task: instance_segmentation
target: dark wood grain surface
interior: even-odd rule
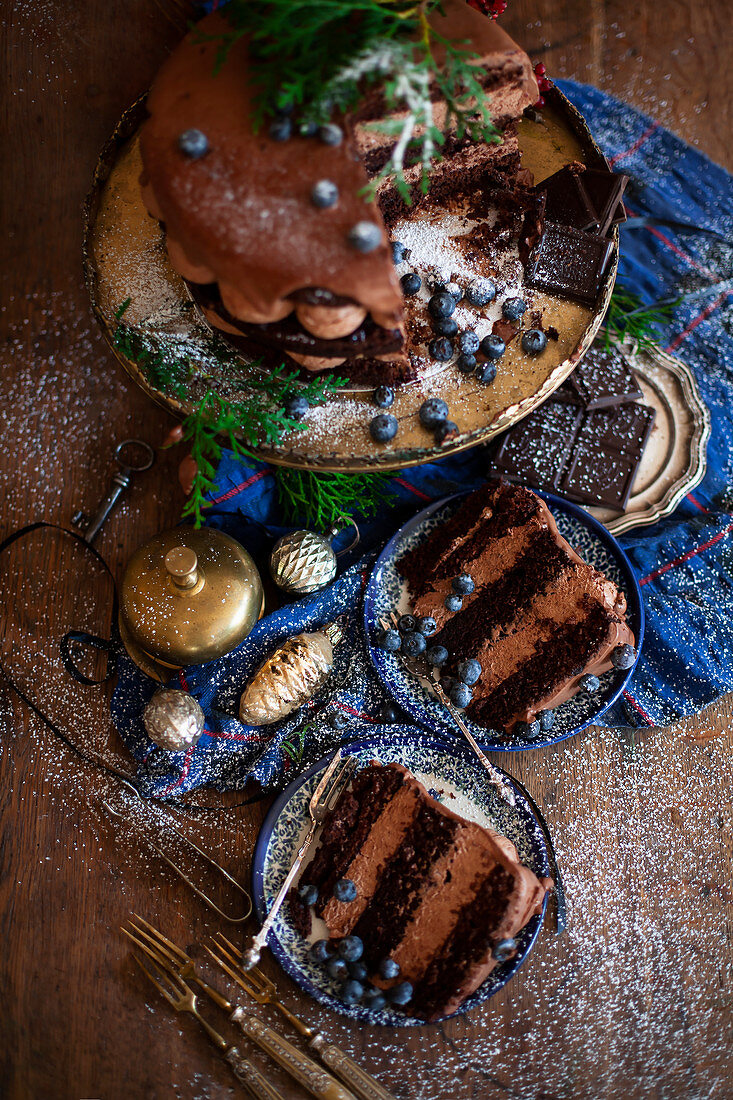
[[[529,964],[484,1009],[437,1027],[390,1031],[355,1027],[319,1010],[284,977],[277,977],[286,996],[381,1078],[399,1098],[731,1097],[731,708],[729,700],[672,730],[620,734],[596,729],[542,754],[516,754],[509,765],[547,811],[567,879],[571,923],[560,940],[545,927]],[[92,509],[107,486],[114,443],[131,434],[159,443],[173,423],[129,382],[94,328],[81,278],[81,208],[99,149],[122,111],[143,89],[186,25],[183,6],[174,0],[80,3],[69,0],[6,0],[2,6],[3,96],[0,251],[2,358],[0,534],[41,517],[66,524],[76,508]],[[192,1020],[173,1017],[135,969],[118,927],[137,910],[185,946],[222,926],[146,846],[145,836],[158,835],[162,814],[138,804],[95,766],[69,751],[3,689],[0,707],[0,897],[3,924],[0,957],[0,1095],[17,1100],[216,1098],[238,1094],[228,1070]],[[730,168],[731,97],[730,4],[649,0],[513,0],[503,23],[552,74],[586,80],[631,101]],[[4,557],[0,571],[4,664],[81,744],[126,767],[126,757],[109,722],[104,692],[67,685],[49,640],[75,624],[103,631],[109,627],[109,581],[74,545],[40,533]],[[179,455],[162,451],[106,525],[97,546],[118,573],[134,548],[176,519],[183,501],[174,476]],[[184,816],[183,827],[244,879],[263,810],[234,795],[214,800],[217,810]],[[278,1071],[268,1071],[289,1098],[305,1095]],[[113,819],[102,805],[107,800],[124,817]]]

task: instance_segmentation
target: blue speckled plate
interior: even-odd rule
[[[502,773],[516,794],[516,807],[508,807],[488,781],[482,768],[467,746],[450,744],[419,728],[391,726],[369,727],[363,738],[343,746],[343,754],[357,756],[364,765],[373,760],[401,763],[455,812],[500,832],[515,844],[521,861],[540,877],[550,875],[548,854],[542,831],[533,811],[508,774]],[[293,861],[309,825],[308,803],[318,780],[331,759],[326,756],[300,775],[274,802],[261,828],[253,858],[253,902],[261,923]],[[324,969],[308,959],[308,944],[293,927],[283,908],[268,938],[268,946],[284,970],[307,992],[330,1009],[366,1023],[393,1026],[418,1025],[424,1022],[390,1007],[375,1013],[361,1006],[345,1005],[336,998],[336,986]],[[495,969],[483,984],[459,1009],[457,1016],[486,1001],[514,975],[528,955],[539,933],[547,903],[547,898],[539,915],[532,918],[517,938],[518,950],[516,957]]]
[[[433,529],[449,518],[466,494],[461,493],[433,503],[403,526],[387,544],[375,564],[365,592],[364,605],[365,625],[371,659],[382,682],[397,702],[413,719],[442,736],[463,739],[449,712],[418,680],[405,671],[398,658],[372,644],[380,631],[380,620],[393,611],[410,610],[406,587],[395,565],[407,551],[424,540]],[[620,546],[603,525],[578,506],[551,494],[541,493],[555,519],[560,533],[584,559],[611,579],[625,595],[628,603],[627,619],[637,641],[637,660],[643,643],[644,615],[640,588],[630,563]],[[555,709],[555,724],[546,737],[532,740],[487,729],[464,717],[467,725],[482,746],[496,750],[515,751],[551,745],[574,735],[598,719],[619,697],[633,675],[635,665],[627,671],[612,670],[602,675],[600,688],[592,694],[582,692]]]

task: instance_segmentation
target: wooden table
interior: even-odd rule
[[[382,1078],[399,1098],[731,1097],[731,707],[727,701],[674,729],[619,733],[593,730],[548,752],[513,756],[509,765],[547,811],[567,880],[571,918],[564,938],[544,929],[530,964],[482,1010],[442,1026],[394,1031],[358,1029],[317,1009],[283,976],[278,981],[289,998]],[[81,206],[99,149],[123,109],[142,91],[185,26],[184,5],[176,0],[109,0],[105,3],[5,0],[3,45],[5,65],[2,274],[2,533],[40,517],[66,523],[75,509],[94,507],[110,476],[112,444],[130,434],[160,442],[173,423],[128,382],[94,327],[81,278]],[[143,844],[161,812],[139,807],[94,765],[84,763],[4,692],[0,769],[3,947],[0,963],[0,1095],[35,1100],[226,1097],[234,1094],[231,1075],[191,1020],[174,1018],[135,970],[118,927],[136,909],[185,945],[220,926]],[[590,81],[639,105],[730,168],[731,71],[728,4],[649,0],[565,0],[513,0],[503,23],[552,74]],[[5,638],[3,661],[82,743],[127,763],[97,690],[62,684],[56,656],[43,641],[76,624],[108,629],[104,581],[72,547],[40,534],[3,564],[3,612],[18,624]],[[117,572],[135,547],[178,517],[182,499],[174,476],[179,455],[164,451],[102,531],[98,547]],[[242,807],[232,795],[230,809],[186,818],[185,827],[245,879],[263,807]],[[107,798],[127,816],[115,827],[101,804]],[[274,1073],[286,1096],[305,1095]]]

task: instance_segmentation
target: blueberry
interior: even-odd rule
[[[463,291],[459,285],[455,281],[451,281],[445,285],[443,289],[452,296],[455,302],[459,302],[463,296]]]
[[[417,631],[405,633],[402,638],[402,650],[408,657],[416,657],[422,654],[426,648],[426,644],[425,637]]]
[[[516,952],[516,941],[510,937],[497,941],[492,951],[492,955],[497,962],[502,963],[513,957]]]
[[[444,604],[445,608],[450,612],[454,613],[460,611],[463,605],[463,602],[460,596],[452,594],[445,597]]]
[[[449,411],[447,404],[442,399],[436,398],[430,398],[421,404],[418,414],[420,422],[426,428],[433,428],[440,422],[447,419]]]
[[[318,125],[313,121],[303,121],[298,126],[298,133],[304,137],[314,137],[318,131]]]
[[[337,901],[349,903],[355,900],[357,895],[357,891],[355,883],[351,879],[344,878],[336,881],[333,888],[333,896]]]
[[[314,905],[318,899],[319,892],[317,886],[310,884],[304,884],[299,887],[298,893],[305,906],[309,906]]]
[[[469,375],[474,371],[477,361],[475,355],[463,353],[457,359],[455,364],[457,368],[462,374]]]
[[[454,592],[460,595],[468,595],[473,593],[475,589],[475,583],[470,575],[465,572],[453,578],[451,585]]]
[[[376,988],[372,987],[365,992],[363,1000],[364,1006],[373,1011],[378,1011],[384,1008],[387,1002],[385,997],[382,991]]]
[[[454,337],[458,332],[458,326],[455,320],[450,318],[431,319],[431,327],[434,333],[441,336],[450,337]]]
[[[452,438],[458,434],[458,426],[452,421],[446,420],[439,423],[434,430],[435,439],[437,443],[441,443],[448,438]]]
[[[381,720],[387,723],[394,723],[401,720],[401,715],[399,710],[393,703],[385,703],[380,710],[380,716]]]
[[[348,242],[354,249],[362,253],[369,253],[378,248],[382,240],[382,233],[380,227],[374,222],[366,220],[362,220],[353,225],[349,231],[348,236]]]
[[[453,354],[453,343],[448,337],[442,336],[437,336],[428,344],[428,351],[431,357],[439,362],[446,362],[450,360]]]
[[[365,992],[363,984],[360,981],[350,978],[344,982],[340,992],[342,1002],[346,1004],[354,1004],[359,1002],[362,998]]]
[[[321,142],[330,146],[336,146],[340,145],[343,139],[343,130],[338,126],[332,123],[328,123],[318,127],[318,136]]]
[[[389,1000],[393,1005],[403,1006],[409,1003],[412,997],[413,991],[413,986],[409,981],[404,981],[399,983],[390,989],[387,994]]]
[[[369,428],[370,434],[375,441],[380,442],[387,442],[394,438],[398,429],[398,422],[396,418],[390,414],[379,414],[370,421]]]
[[[547,336],[542,330],[533,328],[525,331],[522,336],[521,341],[522,350],[529,355],[536,355],[541,353],[547,347]]]
[[[210,147],[208,139],[204,133],[197,129],[188,129],[180,134],[178,140],[178,146],[181,152],[187,157],[191,159],[200,159],[208,152]]]
[[[442,667],[448,659],[448,651],[444,646],[436,645],[429,648],[426,653],[426,658],[431,666]]]
[[[471,658],[460,662],[457,669],[459,678],[464,685],[472,686],[479,680],[482,671],[482,667],[478,660]]]
[[[502,305],[502,313],[505,318],[511,321],[517,321],[522,317],[526,310],[527,306],[525,301],[520,297],[512,297],[506,299]]]
[[[401,638],[399,632],[393,629],[386,629],[379,634],[378,639],[378,647],[388,652],[393,653],[399,651],[401,644]]]
[[[451,689],[449,696],[452,703],[459,709],[463,709],[469,705],[472,699],[472,693],[470,689],[466,684],[460,683],[455,683]]]
[[[396,264],[403,262],[406,258],[409,251],[403,243],[399,241],[393,241],[391,244],[392,250],[393,262]]]
[[[419,275],[414,272],[408,272],[401,277],[400,281],[403,293],[408,296],[414,296],[421,289],[422,281]]]
[[[390,386],[384,385],[380,385],[374,390],[373,397],[373,401],[376,406],[382,408],[388,408],[393,404],[395,397],[394,391]]]
[[[326,970],[330,977],[337,980],[341,980],[347,978],[348,974],[348,969],[347,964],[341,957],[330,957],[326,963]]]
[[[428,302],[428,310],[432,317],[437,318],[448,318],[454,313],[456,306],[455,300],[449,293],[444,290],[440,290],[431,296]]]
[[[403,632],[414,631],[417,626],[417,621],[416,617],[410,614],[404,614],[398,618],[398,624],[399,630]]]
[[[308,952],[309,957],[313,962],[320,963],[326,962],[330,957],[332,952],[329,941],[325,939],[321,939],[312,944]]]
[[[368,971],[366,966],[361,961],[353,961],[348,963],[348,971],[350,976],[358,981],[364,982],[368,976]]]
[[[481,350],[488,359],[493,360],[497,360],[505,353],[506,347],[505,341],[498,334],[490,333],[485,336],[481,342]]]
[[[636,659],[636,650],[628,643],[616,647],[611,654],[611,661],[614,668],[626,671],[632,667]]]
[[[400,972],[400,966],[396,961],[390,958],[384,958],[379,962],[378,973],[383,979],[390,980],[398,976]]]
[[[347,962],[356,962],[363,956],[363,942],[358,936],[350,935],[341,939],[337,946],[337,954]]]
[[[600,681],[597,676],[590,674],[586,674],[580,678],[579,683],[581,690],[593,693],[597,691],[600,686]]]
[[[274,119],[270,124],[268,130],[269,135],[272,140],[279,142],[288,140],[292,135],[293,128],[291,119],[285,116],[281,116]]]
[[[481,343],[477,334],[471,330],[462,332],[459,338],[458,343],[461,352],[468,354],[474,354],[478,349]]]
[[[291,418],[299,420],[305,416],[309,409],[309,402],[304,396],[296,395],[287,399],[285,406],[285,413]]]
[[[465,296],[467,301],[472,305],[476,307],[481,307],[492,301],[496,295],[496,287],[492,280],[487,279],[474,281],[467,287]]]
[[[496,363],[492,362],[487,362],[482,364],[477,369],[476,376],[480,384],[489,385],[495,381],[497,373]]]
[[[435,633],[437,626],[435,619],[430,616],[417,618],[416,628],[419,632],[426,637],[428,637]]]
[[[337,203],[339,196],[339,191],[337,185],[330,180],[324,179],[317,182],[313,187],[311,191],[311,200],[314,206],[324,209],[332,207]]]
[[[524,740],[535,740],[540,736],[541,730],[541,725],[540,720],[536,719],[530,722],[524,721],[517,722],[514,728],[515,735]]]
[[[329,725],[336,730],[343,730],[349,723],[349,717],[345,714],[338,711],[333,711],[328,717]]]
[[[550,710],[542,710],[538,716],[540,724],[540,728],[542,732],[548,732],[554,727],[555,721],[554,711]]]

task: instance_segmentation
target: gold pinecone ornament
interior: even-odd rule
[[[322,590],[335,579],[337,572],[337,556],[332,547],[332,541],[342,528],[333,525],[324,535],[308,530],[298,530],[285,535],[277,541],[270,555],[270,571],[273,579],[280,589],[293,596],[302,596]],[[356,535],[351,544],[338,554],[344,553],[356,546],[359,540],[359,533],[353,521],[348,521],[354,525]]]
[[[241,697],[239,712],[240,720],[247,725],[258,726],[271,724],[289,715],[313,697],[326,680],[333,666],[333,648],[341,639],[342,635],[337,623],[331,623],[315,633],[303,633],[287,640],[258,667]]]

